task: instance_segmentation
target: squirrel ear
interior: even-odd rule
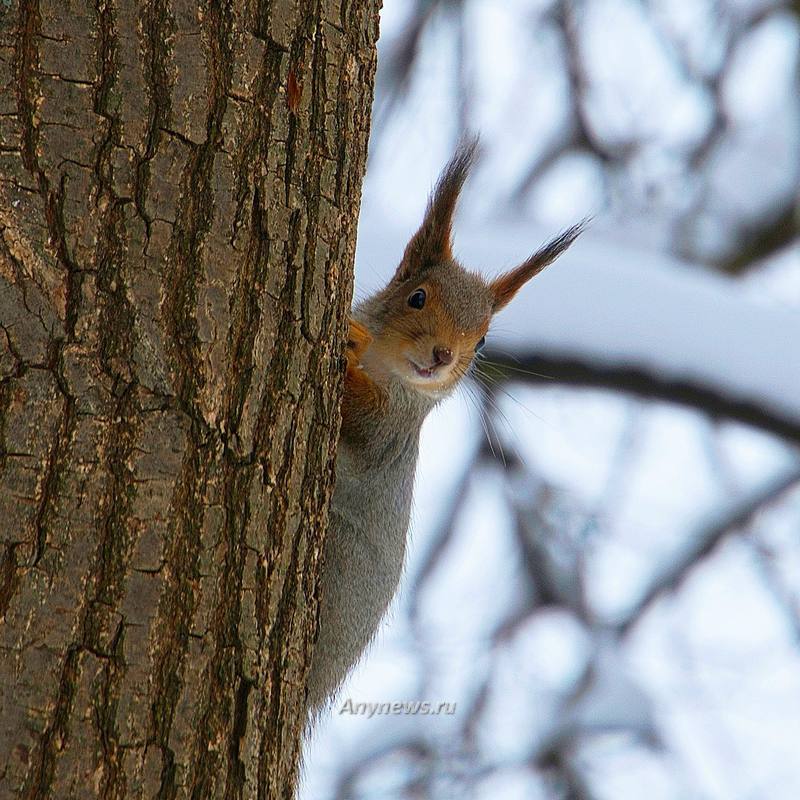
[[[586,227],[588,220],[585,219],[565,231],[547,244],[515,269],[501,275],[489,284],[493,297],[493,313],[497,312],[508,304],[522,286],[560,256],[577,238]]]
[[[468,139],[461,144],[439,178],[429,201],[423,222],[406,247],[402,260],[393,278],[400,283],[425,267],[452,259],[451,241],[452,219],[459,195],[476,156],[478,145],[478,137]]]

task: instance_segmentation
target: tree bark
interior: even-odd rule
[[[351,292],[356,224],[368,135],[380,0],[236,0],[196,3],[179,0],[0,0],[0,624],[0,798],[287,798],[293,795],[303,721],[305,676],[316,627],[317,576],[338,432],[342,348]]]

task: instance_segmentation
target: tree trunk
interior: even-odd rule
[[[303,720],[304,682],[316,625],[318,563],[331,485],[338,424],[342,344],[350,298],[356,224],[368,134],[380,0],[235,0],[197,4],[180,0],[0,0],[0,638],[0,798],[289,798],[293,793]]]

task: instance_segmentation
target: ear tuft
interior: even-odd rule
[[[462,142],[440,176],[429,200],[425,216],[421,225],[406,247],[403,258],[395,274],[395,280],[402,282],[428,266],[452,260],[451,238],[452,230],[452,221],[458,198],[478,152],[478,137],[470,137]]]
[[[493,308],[493,314],[506,306],[525,283],[538,274],[567,250],[585,229],[589,222],[587,218],[566,230],[539,250],[522,264],[510,271],[503,274],[490,283],[490,289],[494,297]]]

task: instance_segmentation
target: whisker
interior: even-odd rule
[[[473,368],[471,375],[480,389],[483,411],[488,425],[492,427],[496,441],[501,452],[504,466],[508,466],[505,456],[503,438],[498,431],[495,416],[502,419],[511,437],[509,437],[518,459],[525,462],[514,442],[513,429],[507,417],[497,403],[494,394],[494,388],[487,382],[481,381],[478,371]],[[493,411],[493,414],[487,413],[487,409]]]
[[[549,425],[546,419],[545,419],[525,405],[519,398],[505,388],[505,381],[482,372],[477,368],[474,373],[477,378],[486,382],[487,385],[491,386],[494,391],[501,393],[533,417],[544,424]]]
[[[474,388],[468,383],[461,384],[470,398],[475,403],[475,407],[491,453],[496,461],[497,456],[489,429],[487,425],[485,412],[478,398],[474,393]]]
[[[556,380],[555,376],[545,374],[525,369],[504,363],[492,361],[484,356],[480,356],[480,364],[492,367],[501,375],[506,371],[519,374],[531,376],[547,380]],[[516,357],[515,360],[519,361]]]
[[[514,400],[515,398],[500,387],[494,387],[484,384],[482,393],[485,404],[495,413],[488,417],[493,424],[498,421],[503,423],[508,433],[508,441],[514,452],[518,461],[523,464],[527,462],[516,443],[516,438],[514,434],[514,427],[508,417],[499,404],[496,397],[495,392],[498,388]],[[495,424],[495,434],[502,446],[502,439],[498,433]],[[480,380],[476,381],[480,384]]]

